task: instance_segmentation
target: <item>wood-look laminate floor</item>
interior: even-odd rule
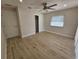
[[[17,38],[8,39],[7,42],[7,58],[10,59],[75,59],[74,50],[74,40],[72,39],[61,36],[54,34],[46,32],[41,32],[41,33],[27,37],[23,39],[17,37]]]

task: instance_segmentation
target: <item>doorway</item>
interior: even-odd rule
[[[35,27],[36,33],[39,33],[39,16],[37,15],[35,15]]]
[[[7,7],[3,7],[2,10],[2,16],[1,14],[2,20],[1,21],[3,22],[1,22],[3,30],[7,39],[9,38],[16,37],[22,35],[20,33],[19,22],[17,14],[17,8]]]

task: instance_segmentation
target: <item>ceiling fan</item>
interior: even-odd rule
[[[52,4],[54,5],[47,6],[47,3],[45,2],[42,3],[43,6],[43,10],[49,9],[54,10],[56,9],[52,8],[51,7],[57,6],[57,4]]]
[[[55,4],[48,6],[48,3],[47,2],[43,2],[44,3],[41,3],[42,8],[43,7],[40,11],[39,9],[39,13],[41,11],[48,11],[48,9],[52,10],[56,10],[55,9],[51,7],[57,6],[57,4]],[[32,9],[32,7],[27,7],[30,9]]]

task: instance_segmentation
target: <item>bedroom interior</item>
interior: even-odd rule
[[[77,54],[78,48],[78,35],[77,37],[78,31],[77,32],[78,22],[78,0],[2,0],[1,3],[1,52],[1,59],[78,59],[78,52]]]

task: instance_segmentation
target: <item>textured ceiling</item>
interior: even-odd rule
[[[15,6],[21,6],[25,8],[30,7],[33,9],[42,9],[43,7],[41,4],[43,1],[48,3],[48,7],[49,6],[53,4],[57,4],[58,5],[52,8],[55,8],[56,10],[60,10],[69,8],[74,7],[78,5],[78,0],[23,0],[22,4],[21,2],[20,4],[19,0],[2,0],[2,2],[1,0],[2,4],[11,4]],[[64,3],[68,5],[65,7],[64,8]]]

